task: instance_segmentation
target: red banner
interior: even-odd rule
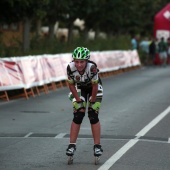
[[[22,73],[21,75],[18,69],[18,64],[17,66],[16,62],[11,61],[7,61],[3,60],[5,61],[0,61],[0,91],[9,90],[11,90],[11,86],[13,90],[14,89],[24,88],[22,87],[24,87],[22,79]]]

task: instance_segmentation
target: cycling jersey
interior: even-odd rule
[[[72,62],[68,64],[67,68],[68,82],[71,84],[76,84],[78,88],[89,88],[93,86],[91,85],[97,83],[101,84],[101,81],[98,74],[98,70],[96,64],[94,62],[90,61],[88,61],[85,69],[83,74],[80,74],[75,66],[75,64],[73,60]]]

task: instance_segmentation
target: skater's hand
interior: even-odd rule
[[[90,100],[89,107],[92,108],[92,107],[95,103],[96,102],[91,102]]]
[[[77,111],[85,108],[84,103],[84,101],[80,100],[82,101],[77,101],[73,102],[73,105],[74,107]]]
[[[78,103],[83,103],[85,101],[81,100],[79,101],[75,101]]]

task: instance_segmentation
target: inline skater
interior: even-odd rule
[[[85,115],[86,109],[87,108],[88,115],[91,126],[91,129],[94,141],[94,147],[93,145],[94,154],[95,158],[99,158],[95,161],[96,165],[98,161],[103,152],[103,150],[100,143],[101,128],[99,118],[98,116],[101,103],[103,94],[103,89],[101,81],[101,79],[99,78],[97,66],[94,62],[89,60],[90,58],[90,51],[86,48],[82,47],[78,47],[73,51],[72,55],[73,61],[68,64],[67,68],[68,82],[70,91],[69,95],[69,99],[72,101],[73,107],[73,118],[70,129],[70,144],[69,144],[67,149],[66,150],[66,155],[69,156],[68,164],[71,164],[73,160],[73,156],[75,151],[76,151],[76,143],[78,136],[81,124]]]

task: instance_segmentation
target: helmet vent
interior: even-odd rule
[[[81,56],[81,52],[77,52],[79,53],[77,55],[79,59]]]

